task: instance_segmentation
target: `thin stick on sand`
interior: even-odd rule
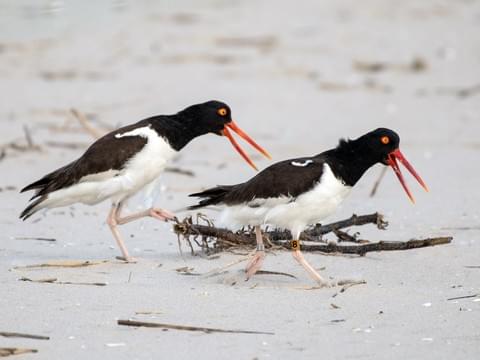
[[[0,336],[6,337],[9,338],[25,338],[39,340],[48,340],[51,338],[47,336],[30,334],[13,332],[0,332]]]
[[[387,167],[383,167],[379,176],[375,182],[370,193],[370,197],[374,197],[377,191],[379,186],[385,175],[387,171]]]
[[[85,260],[87,261],[81,260],[69,260],[65,261],[55,261],[38,264],[27,265],[23,266],[16,266],[11,269],[18,270],[24,270],[40,268],[72,268],[85,267],[97,265],[107,263],[109,260]]]
[[[0,347],[0,357],[7,357],[13,355],[18,355],[28,353],[36,353],[39,351],[35,349],[20,348],[8,347]]]
[[[118,325],[139,327],[143,327],[158,328],[179,330],[188,331],[197,331],[207,333],[225,333],[248,334],[254,334],[271,335],[275,334],[272,332],[253,331],[247,330],[239,330],[223,329],[206,327],[202,327],[187,325],[182,325],[162,323],[145,322],[132,320],[118,320],[117,323]]]
[[[26,277],[23,277],[18,280],[21,281],[39,283],[59,284],[60,285],[79,285],[100,286],[106,286],[107,284],[108,283],[100,282],[76,282],[64,281],[60,281],[56,278],[35,279],[31,279]]]
[[[90,123],[86,116],[81,112],[74,108],[71,108],[70,111],[72,114],[79,122],[86,132],[88,132],[93,138],[97,139],[101,137],[108,132],[105,130],[100,130],[90,124]]]

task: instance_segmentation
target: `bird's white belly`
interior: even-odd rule
[[[324,172],[320,181],[310,190],[298,196],[294,199],[286,196],[278,198],[260,199],[255,200],[259,205],[262,200],[266,200],[259,206],[253,207],[246,205],[239,205],[228,207],[222,212],[221,220],[223,224],[233,225],[237,226],[242,225],[251,225],[268,224],[289,229],[295,234],[299,234],[307,225],[317,223],[335,212],[339,205],[346,197],[349,193],[351,188],[335,177],[329,166],[325,165]]]

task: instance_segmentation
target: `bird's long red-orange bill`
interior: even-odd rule
[[[416,203],[415,202],[414,198],[406,184],[405,180],[398,165],[397,160],[401,162],[402,164],[412,175],[427,192],[429,191],[427,186],[425,183],[413,167],[407,160],[398,148],[388,155],[388,159],[387,161],[389,166],[391,166],[398,178],[402,186],[403,187],[412,203]]]
[[[229,130],[230,129],[236,133],[247,142],[265,156],[271,160],[271,155],[263,148],[259,145],[248,135],[241,129],[238,126],[234,121],[229,122],[231,123],[227,123],[222,131],[222,134],[227,137],[239,154],[244,158],[246,162],[256,170],[258,170],[253,162],[246,152],[242,149],[238,143],[234,138]]]

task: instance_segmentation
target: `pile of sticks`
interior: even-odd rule
[[[405,250],[438,245],[447,244],[452,241],[452,237],[434,237],[422,239],[411,239],[407,241],[380,241],[374,242],[364,239],[359,239],[357,234],[352,236],[341,229],[373,223],[380,230],[385,230],[388,224],[380,213],[371,214],[358,216],[354,214],[350,218],[340,221],[325,225],[317,224],[303,232],[300,237],[302,251],[317,251],[325,253],[331,253],[354,254],[362,256],[367,252],[380,251]],[[195,224],[191,216],[175,223],[174,232],[181,238],[185,239],[194,253],[192,241],[207,253],[218,252],[240,247],[254,249],[256,244],[254,229],[251,227],[234,232],[230,230],[215,227],[211,221],[202,214],[198,214]],[[267,248],[290,249],[290,241],[292,237],[290,231],[275,229],[271,230],[267,229],[264,233]],[[334,233],[339,242],[326,242],[322,236],[329,233]],[[199,224],[203,219],[205,225]],[[348,241],[350,245],[341,244]]]

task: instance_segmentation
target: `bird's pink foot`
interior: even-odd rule
[[[246,279],[244,280],[248,281],[257,271],[261,269],[265,256],[265,251],[261,250],[257,250],[254,256],[247,265],[245,270],[246,274]]]
[[[127,257],[123,256],[117,256],[116,259],[123,261],[127,263],[137,263],[138,261],[138,259],[134,257],[128,256]]]
[[[175,215],[169,211],[164,209],[156,208],[151,208],[149,211],[149,216],[150,216],[159,220],[164,221],[173,220],[175,217]]]
[[[332,285],[329,281],[325,280],[312,266],[308,263],[299,249],[292,251],[292,254],[295,259],[305,269],[312,279],[316,281],[320,287],[331,287]]]

